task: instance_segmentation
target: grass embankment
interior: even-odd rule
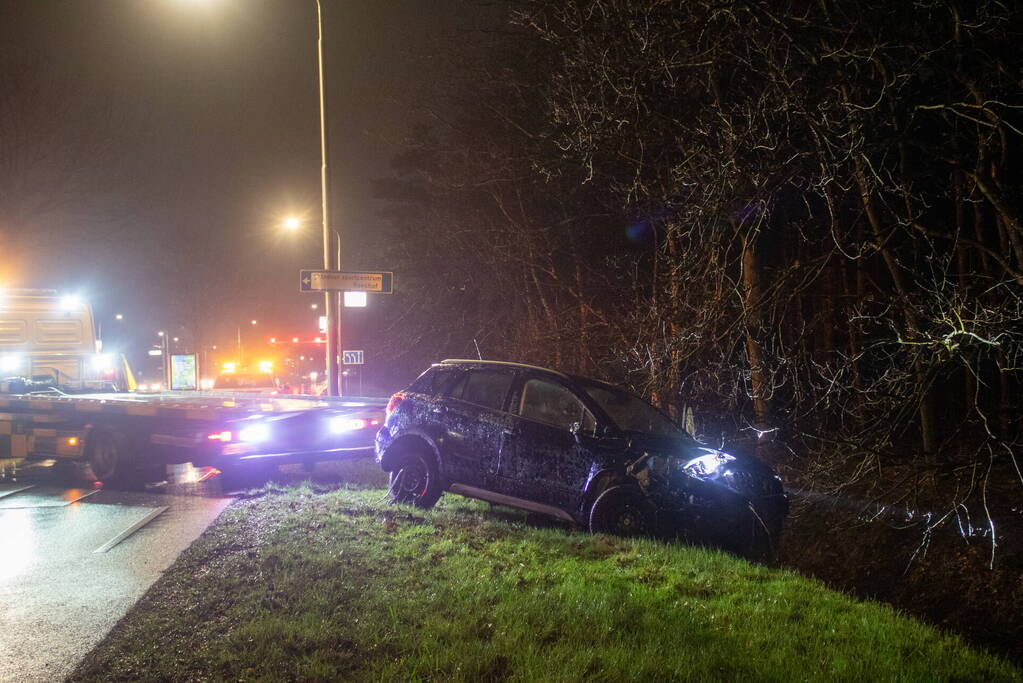
[[[238,502],[181,557],[73,675],[72,680],[559,680],[1021,680],[1021,671],[882,605],[859,602],[792,573],[755,566],[718,552],[526,526],[521,516],[448,494],[432,512],[386,506],[382,488],[319,491],[309,485],[269,489],[266,495]]]

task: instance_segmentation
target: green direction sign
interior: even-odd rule
[[[362,291],[374,293],[389,294],[393,293],[393,272],[367,271],[338,271],[316,270],[300,270],[300,290],[304,292],[337,291]]]

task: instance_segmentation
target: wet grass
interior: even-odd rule
[[[560,681],[679,680],[1023,680],[1019,669],[881,605],[857,601],[793,573],[752,565],[719,552],[528,526],[523,517],[449,494],[430,512],[386,506],[379,474],[358,464],[348,475],[363,484],[337,490],[316,482],[270,487],[261,495],[239,501],[192,546],[72,675],[74,681],[170,680],[377,680],[556,680]]]

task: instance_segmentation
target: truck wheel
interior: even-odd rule
[[[98,482],[114,486],[122,486],[130,483],[134,464],[130,456],[125,439],[121,434],[101,429],[92,432],[88,452],[88,462],[94,479]]]
[[[402,456],[395,469],[391,471],[389,492],[391,504],[409,504],[424,509],[433,507],[442,494],[442,490],[436,465],[434,459],[415,449]]]
[[[645,536],[651,535],[654,530],[654,516],[652,508],[644,493],[633,486],[619,485],[607,489],[598,496],[591,509],[589,519],[590,533],[604,533],[628,537]]]

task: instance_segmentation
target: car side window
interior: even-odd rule
[[[520,416],[569,430],[578,423],[581,432],[592,434],[596,427],[596,420],[579,399],[566,387],[539,379],[530,379],[524,384],[519,409]]]
[[[464,388],[461,393],[461,400],[498,410],[503,410],[506,397],[512,381],[512,375],[504,372],[489,370],[471,370],[468,375]]]
[[[438,385],[438,389],[434,393],[435,396],[456,398],[460,397],[463,391],[468,373],[464,370],[453,370],[451,375],[444,381],[443,385]]]
[[[418,393],[434,396],[448,396],[457,395],[461,390],[461,384],[458,380],[464,378],[465,371],[457,368],[441,368],[432,369],[423,374],[410,386],[409,390]]]

